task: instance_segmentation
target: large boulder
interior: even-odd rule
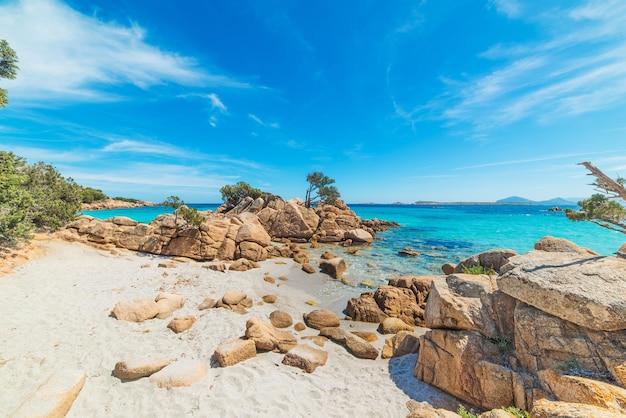
[[[259,219],[258,216],[252,213],[247,212],[238,215],[238,219],[242,222],[242,226],[238,229],[235,241],[238,244],[244,242],[252,242],[264,247],[270,245],[271,241],[271,237],[266,231]]]
[[[424,315],[424,311],[417,303],[416,297],[411,289],[384,285],[378,288],[374,295],[374,299],[383,312],[388,316],[399,318],[410,325],[419,325],[423,324]]]
[[[299,201],[294,199],[285,202],[284,209],[278,212],[275,216],[271,226],[268,232],[271,237],[284,238],[302,238],[307,239],[311,238],[316,231],[319,221],[319,217],[312,208],[307,208]]]
[[[493,409],[505,405],[513,405],[526,409],[526,399],[517,399],[514,391],[516,375],[511,369],[502,365],[503,355],[497,346],[475,331],[462,331],[432,330],[421,336],[418,359],[414,371],[416,377],[424,382],[439,388],[469,403],[480,406],[486,409]]]
[[[163,292],[160,292],[155,299],[155,301],[159,308],[159,312],[157,316],[160,320],[171,316],[173,312],[183,307],[186,301],[185,297],[180,295]]]
[[[600,381],[578,376],[574,376],[558,373],[550,369],[538,371],[538,375],[543,386],[550,390],[557,400],[572,403],[578,403],[598,406],[604,408],[626,415],[626,389],[622,388]]]
[[[589,255],[596,256],[600,254],[592,250],[585,248],[580,247],[576,244],[572,242],[562,238],[557,238],[550,236],[544,237],[534,245],[535,250],[550,252],[571,252],[589,256]]]
[[[338,316],[333,312],[329,310],[315,310],[302,316],[307,326],[317,330],[328,327],[339,327],[340,324]]]
[[[500,272],[501,267],[507,263],[509,258],[510,258],[519,254],[513,250],[505,249],[494,249],[475,255],[473,255],[463,260],[455,267],[454,272],[457,273],[464,273],[466,269],[475,266],[481,266],[487,271],[492,270],[496,273]]]
[[[526,254],[511,258],[498,280],[498,286],[501,291],[538,309],[565,320],[590,329],[602,331],[626,330],[626,262],[610,257],[593,257],[589,255],[573,252],[558,252],[532,251]]]
[[[335,279],[341,279],[347,268],[344,259],[340,257],[335,257],[330,259],[322,259],[319,264],[320,270]]]
[[[539,399],[533,406],[531,413],[532,418],[559,418],[563,417],[572,418],[623,418],[624,414],[599,407],[591,405],[576,403],[572,403],[556,401],[552,401],[545,399]]]
[[[347,304],[346,313],[352,320],[366,322],[379,323],[388,317],[380,308],[377,303],[372,292],[364,292],[358,297],[350,299]]]
[[[400,331],[391,338],[385,340],[385,344],[382,350],[381,357],[384,359],[401,356],[412,353],[418,353],[420,341],[418,336],[409,331]]]
[[[371,244],[374,239],[371,233],[360,228],[352,230],[344,232],[344,237],[346,240],[350,240],[354,243],[364,243]]]
[[[456,274],[438,277],[432,280],[428,302],[426,306],[425,319],[425,326],[429,328],[464,330],[475,330],[490,337],[499,333],[485,306],[491,303],[490,297],[495,287],[495,282],[485,275]]]

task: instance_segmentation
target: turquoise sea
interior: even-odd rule
[[[380,240],[360,250],[360,257],[343,254],[343,249],[337,247],[334,252],[344,257],[349,267],[345,277],[357,284],[367,280],[376,284],[384,283],[387,279],[401,275],[417,275],[440,274],[443,263],[455,263],[471,255],[493,248],[507,248],[522,253],[532,250],[535,242],[548,235],[564,238],[605,255],[612,255],[626,240],[626,236],[590,223],[569,221],[563,212],[549,212],[549,206],[500,204],[377,205],[354,205],[349,206],[363,219],[381,219],[398,222],[401,226],[376,235]],[[83,213],[102,219],[120,215],[129,217],[141,222],[149,222],[160,214],[173,212],[171,208],[161,206],[130,209],[87,211]],[[405,247],[409,247],[420,252],[420,257],[404,257],[397,254]],[[219,204],[196,204],[191,206],[201,210],[215,210]]]

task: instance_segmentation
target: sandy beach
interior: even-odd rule
[[[307,275],[290,259],[272,259],[261,263],[261,268],[242,272],[218,272],[206,268],[206,263],[173,261],[167,258],[120,250],[104,251],[78,243],[51,240],[34,242],[46,253],[16,267],[13,272],[0,277],[0,292],[3,302],[0,306],[0,416],[8,416],[54,372],[67,368],[85,370],[87,380],[67,417],[107,417],[152,416],[156,417],[203,416],[239,417],[251,416],[320,417],[402,417],[409,413],[405,405],[408,400],[427,401],[439,407],[456,408],[455,401],[440,391],[424,384],[413,377],[416,355],[410,355],[389,360],[367,360],[355,358],[343,347],[329,341],[321,348],[329,353],[327,364],[308,374],[297,368],[282,364],[283,354],[267,352],[233,366],[221,368],[212,357],[217,345],[244,335],[246,321],[254,316],[269,324],[269,314],[277,308],[289,312],[296,322],[301,321],[303,313],[325,307],[322,300],[317,308],[307,304],[313,297],[309,291],[329,279],[323,274]],[[111,374],[118,360],[157,355],[173,361],[184,359],[203,361],[209,369],[205,377],[191,386],[166,389],[158,387],[147,378],[123,382]],[[109,315],[116,302],[135,297],[155,298],[160,291],[183,295],[188,301],[174,316],[192,314],[198,319],[189,330],[177,335],[166,327],[170,319],[154,319],[139,323],[117,320]],[[217,298],[232,289],[243,290],[255,303],[244,315],[222,308],[199,311],[198,306],[206,297]],[[375,331],[376,325],[341,320],[341,328]],[[314,328],[296,332],[292,327],[287,329],[297,336],[299,344],[316,345],[301,337],[319,334]],[[278,296],[275,304],[263,303],[261,297],[270,294]],[[383,347],[385,336],[372,343],[379,349]],[[276,278],[275,283],[264,281],[266,275]],[[164,261],[176,266],[167,268],[159,267]],[[335,303],[331,308],[343,319]]]

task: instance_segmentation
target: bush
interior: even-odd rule
[[[0,246],[13,246],[21,240],[29,239],[34,228],[58,229],[76,217],[81,205],[81,188],[71,179],[64,179],[53,167],[40,162],[30,167],[23,158],[17,156],[11,152],[0,151]]]
[[[463,273],[468,274],[483,275],[495,275],[497,274],[493,268],[487,268],[483,266],[479,265],[473,265],[471,266],[463,267]]]
[[[224,202],[231,206],[234,206],[238,204],[240,200],[246,197],[250,197],[256,199],[260,197],[264,197],[268,194],[257,188],[254,188],[245,182],[241,181],[233,185],[229,185],[223,186],[220,190],[221,195]]]
[[[81,197],[82,203],[92,203],[98,201],[104,200],[109,197],[101,191],[103,190],[94,189],[89,187],[82,187],[81,190]]]

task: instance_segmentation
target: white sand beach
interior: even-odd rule
[[[439,407],[456,408],[455,400],[413,378],[414,354],[390,360],[366,360],[356,358],[343,347],[328,340],[323,348],[329,355],[327,363],[308,374],[297,368],[282,364],[283,354],[267,352],[233,366],[222,368],[211,358],[218,345],[244,335],[246,320],[255,316],[268,323],[269,314],[276,309],[288,311],[297,323],[302,320],[302,314],[320,308],[307,305],[305,301],[316,298],[306,292],[329,279],[321,274],[307,275],[290,259],[272,259],[261,263],[261,268],[243,272],[218,272],[203,267],[203,262],[175,262],[175,268],[158,267],[166,258],[127,251],[103,251],[79,243],[51,240],[34,242],[45,254],[16,267],[14,272],[0,277],[0,388],[0,416],[10,416],[52,373],[66,368],[85,370],[86,382],[67,417],[181,417],[185,416],[256,417],[402,417],[409,413],[405,405],[408,400],[427,401]],[[147,378],[124,382],[111,374],[117,361],[156,354],[170,360],[190,359],[204,362],[209,369],[205,377],[189,387],[159,388]],[[193,314],[198,319],[189,330],[177,335],[166,327],[170,319],[153,319],[138,323],[117,320],[109,315],[116,302],[133,297],[154,298],[161,291],[183,295],[188,301],[174,316]],[[254,300],[254,306],[244,315],[222,308],[198,311],[198,305],[207,297],[218,298],[232,289],[242,290]],[[297,336],[300,344],[314,345],[302,336],[319,334],[314,328],[296,332],[292,327],[287,329]],[[342,328],[375,330],[376,325],[342,321]],[[266,294],[277,295],[276,304],[259,303]],[[374,345],[380,349],[386,336],[380,335]],[[277,280],[273,285],[263,279],[266,273]],[[334,307],[341,319],[344,315]]]

